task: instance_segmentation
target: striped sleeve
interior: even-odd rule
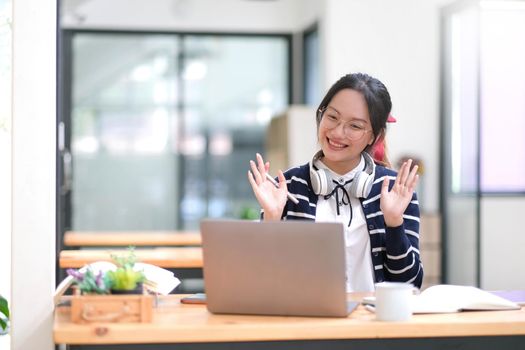
[[[406,282],[411,283],[420,289],[423,279],[423,269],[420,258],[419,249],[419,238],[420,216],[419,207],[416,193],[414,193],[412,200],[408,206],[403,216],[403,225],[396,227],[386,227],[385,241],[386,251],[386,258],[384,266],[385,277],[391,281]]]
[[[309,186],[309,168],[308,164],[297,167],[291,168],[284,172],[288,192],[296,197],[299,201],[297,204],[288,199],[281,215],[281,220],[305,220],[314,221],[315,219],[317,196],[310,191]],[[264,219],[264,213],[261,211],[261,219]]]

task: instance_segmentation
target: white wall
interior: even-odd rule
[[[380,0],[354,0],[350,1],[328,0],[324,22],[323,39],[325,43],[324,57],[325,65],[325,87],[330,86],[341,76],[349,72],[361,71],[372,75],[381,80],[388,88],[393,102],[393,114],[399,122],[390,126],[387,138],[390,159],[394,164],[402,155],[411,155],[422,159],[426,170],[422,178],[423,187],[419,197],[423,208],[429,212],[438,211],[439,135],[439,7],[452,1],[448,0],[398,0],[394,1]]]
[[[298,16],[297,19],[296,30],[303,30],[308,28],[314,24],[318,22],[324,17],[326,5],[326,0],[296,0],[296,12]]]
[[[30,349],[49,350],[54,348],[52,336],[53,316],[53,302],[52,297],[55,287],[55,177],[56,79],[56,0],[15,0],[13,4],[13,41],[12,138],[12,222],[11,271],[12,275],[11,312],[11,349],[16,350],[26,350]]]
[[[9,24],[12,19],[11,1],[4,1],[0,3],[0,295],[10,300],[11,280],[10,282],[11,272],[11,201],[11,119],[11,39],[12,33]],[[9,336],[0,336],[0,349],[5,349],[9,348],[10,341]]]
[[[523,218],[525,211],[525,197],[510,198],[490,197],[483,197],[481,201],[481,281],[481,287],[485,289],[525,289],[525,264],[523,260],[525,247],[525,230],[523,226]]]
[[[0,294],[7,299],[10,304],[11,300],[10,296],[11,286],[11,204],[10,200],[11,196],[11,164],[10,160],[11,156],[11,138],[10,131],[3,129],[0,125],[0,217]],[[10,341],[9,336],[0,336],[0,349],[8,349]],[[5,105],[0,104],[1,114],[6,107]],[[8,82],[10,84],[10,76]],[[0,116],[0,124],[2,120]]]
[[[153,30],[167,30],[208,32],[221,31],[226,32],[230,31],[276,33],[294,31],[309,13],[300,9],[304,5],[296,0],[262,1],[230,0],[114,0],[92,0],[88,1],[64,0],[62,10],[62,25],[67,28],[91,28]]]

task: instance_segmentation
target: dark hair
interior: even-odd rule
[[[342,77],[330,88],[318,107],[316,120],[318,129],[324,111],[334,96],[340,91],[344,89],[351,89],[360,92],[364,97],[367,105],[374,138],[373,145],[378,139],[380,135],[386,131],[386,125],[387,119],[392,107],[391,99],[387,89],[382,82],[375,78],[363,73],[356,73],[352,74],[348,74]]]

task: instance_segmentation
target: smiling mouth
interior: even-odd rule
[[[333,148],[338,149],[343,149],[349,146],[344,144],[338,143],[336,142],[328,138],[327,137],[327,141],[329,145]]]

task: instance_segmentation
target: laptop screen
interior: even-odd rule
[[[203,251],[205,289],[208,309],[212,312],[221,313],[286,315],[309,316],[347,316],[344,229],[341,223],[319,223],[302,221],[259,222],[235,220],[203,220],[201,224]]]

